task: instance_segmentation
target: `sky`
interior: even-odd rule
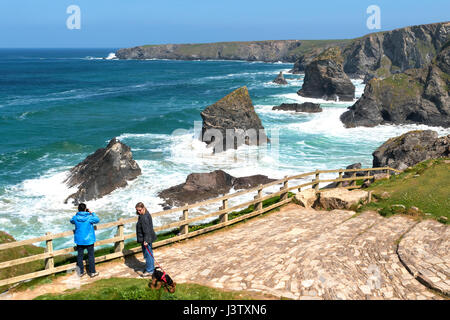
[[[444,0],[388,0],[329,0],[203,0],[168,0],[162,1],[141,0],[0,0],[0,48],[118,48],[149,44],[176,43],[198,43],[228,41],[275,40],[300,39],[343,39],[359,37],[372,32],[390,30],[411,25],[450,21],[450,0]],[[372,14],[367,14],[367,8],[372,5],[380,7],[380,29],[369,30],[366,22]],[[73,11],[66,13],[70,5],[77,5],[80,11],[79,19],[74,19]],[[72,27],[79,21],[79,28],[68,29],[67,19]]]

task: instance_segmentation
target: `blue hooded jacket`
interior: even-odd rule
[[[91,245],[95,243],[96,239],[95,234],[94,225],[100,221],[94,212],[91,213],[87,212],[79,212],[69,221],[73,224],[75,224],[74,242],[78,245]]]

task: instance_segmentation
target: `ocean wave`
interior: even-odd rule
[[[109,53],[107,57],[103,59],[110,60],[114,60],[119,59],[115,56],[117,55],[113,52]]]
[[[358,100],[356,99],[355,98],[352,102],[342,101],[333,101],[321,99],[313,98],[309,98],[301,96],[296,93],[289,93],[285,94],[281,94],[273,95],[273,97],[279,98],[291,103],[293,102],[298,103],[302,103],[309,102],[323,104],[329,104],[338,105],[349,106],[353,104]]]
[[[269,71],[264,71],[250,72],[232,73],[224,75],[216,76],[210,76],[201,78],[201,79],[214,80],[228,79],[233,78],[248,77],[252,77],[262,75],[277,75],[281,70],[271,70]]]
[[[351,81],[355,87],[355,98],[358,99],[361,97],[364,92],[365,87],[364,80],[362,79],[351,79]]]
[[[56,92],[43,95],[35,95],[29,96],[25,95],[21,96],[7,97],[3,105],[5,107],[9,106],[24,105],[37,104],[47,102],[55,102],[69,100],[81,100],[89,98],[102,96],[117,95],[125,93],[146,90],[153,87],[176,85],[177,84],[165,83],[160,83],[156,84],[152,81],[148,81],[140,84],[136,84],[119,87],[108,87],[88,89],[74,89],[60,92]]]
[[[412,130],[426,130],[428,129],[437,131],[439,135],[444,135],[450,133],[450,129],[446,129],[441,127],[432,127],[424,125],[380,125],[372,128],[367,127],[345,128],[344,124],[340,121],[340,116],[347,110],[344,108],[323,108],[323,112],[315,114],[312,114],[310,121],[299,123],[292,123],[285,125],[286,129],[292,130],[298,133],[313,134],[321,135],[327,137],[338,137],[342,140],[354,143],[368,141],[380,144],[388,139],[402,134]],[[365,137],[363,141],[361,141],[361,137]]]

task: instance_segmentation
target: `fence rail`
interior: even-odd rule
[[[360,188],[356,184],[356,180],[369,180],[374,178],[373,172],[387,171],[388,175],[392,172],[397,173],[401,171],[388,167],[381,168],[352,169],[318,170],[284,178],[262,185],[234,193],[184,206],[157,212],[151,214],[153,218],[177,212],[182,212],[182,217],[180,221],[168,223],[154,228],[156,232],[179,227],[179,235],[171,238],[155,242],[152,247],[156,248],[174,242],[186,239],[227,226],[274,209],[290,202],[293,199],[288,197],[288,193],[293,190],[298,190],[310,186],[319,193],[319,183],[326,183],[337,182],[337,187],[341,187],[342,182],[351,182],[343,188],[351,189]],[[0,244],[0,251],[46,241],[45,253],[43,253],[7,261],[0,263],[0,269],[7,268],[26,263],[40,260],[44,261],[45,269],[40,271],[0,280],[0,286],[8,285],[23,281],[61,272],[76,269],[76,263],[55,267],[53,258],[77,251],[75,246],[57,250],[53,250],[53,240],[74,235],[74,230],[53,234],[48,232],[43,236],[30,239]],[[136,223],[139,218],[135,217],[97,225],[94,229],[99,230],[116,227],[117,231],[114,237],[95,242],[95,247],[110,243],[114,243],[114,252],[96,258],[96,263],[110,260],[141,252],[141,247],[125,249],[125,240],[136,238],[136,233],[124,234],[125,225]],[[221,203],[220,210],[195,217],[189,217],[189,209],[203,207],[215,203]],[[189,225],[215,216],[219,216],[219,223],[196,231],[189,232]],[[229,207],[228,200],[247,194],[257,192],[253,200],[245,202]],[[231,219],[227,215],[235,210],[254,205],[253,211]],[[289,181],[303,179],[313,175],[313,180],[289,187]],[[279,195],[281,200],[273,204],[263,208],[263,201]],[[320,180],[320,175],[329,173],[338,173],[339,177],[335,179],[328,179]],[[281,184],[280,190],[263,196],[263,190]],[[343,173],[354,173],[350,178],[343,178]],[[367,172],[366,176],[357,176],[357,172]]]

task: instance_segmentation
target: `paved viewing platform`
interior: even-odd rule
[[[163,247],[154,249],[155,258],[177,283],[194,283],[227,290],[243,290],[269,294],[274,296],[295,299],[444,299],[449,292],[450,257],[449,253],[450,235],[448,227],[433,220],[417,221],[410,217],[402,215],[385,218],[374,212],[355,213],[351,211],[318,211],[303,208],[294,204],[288,204],[280,210],[212,233]],[[115,277],[139,277],[144,264],[143,257],[141,253],[125,259],[96,265],[101,276],[93,279],[86,277],[80,281],[75,274],[59,277],[51,282],[26,291],[3,295],[0,299],[30,299],[45,293],[55,293],[104,278]]]

